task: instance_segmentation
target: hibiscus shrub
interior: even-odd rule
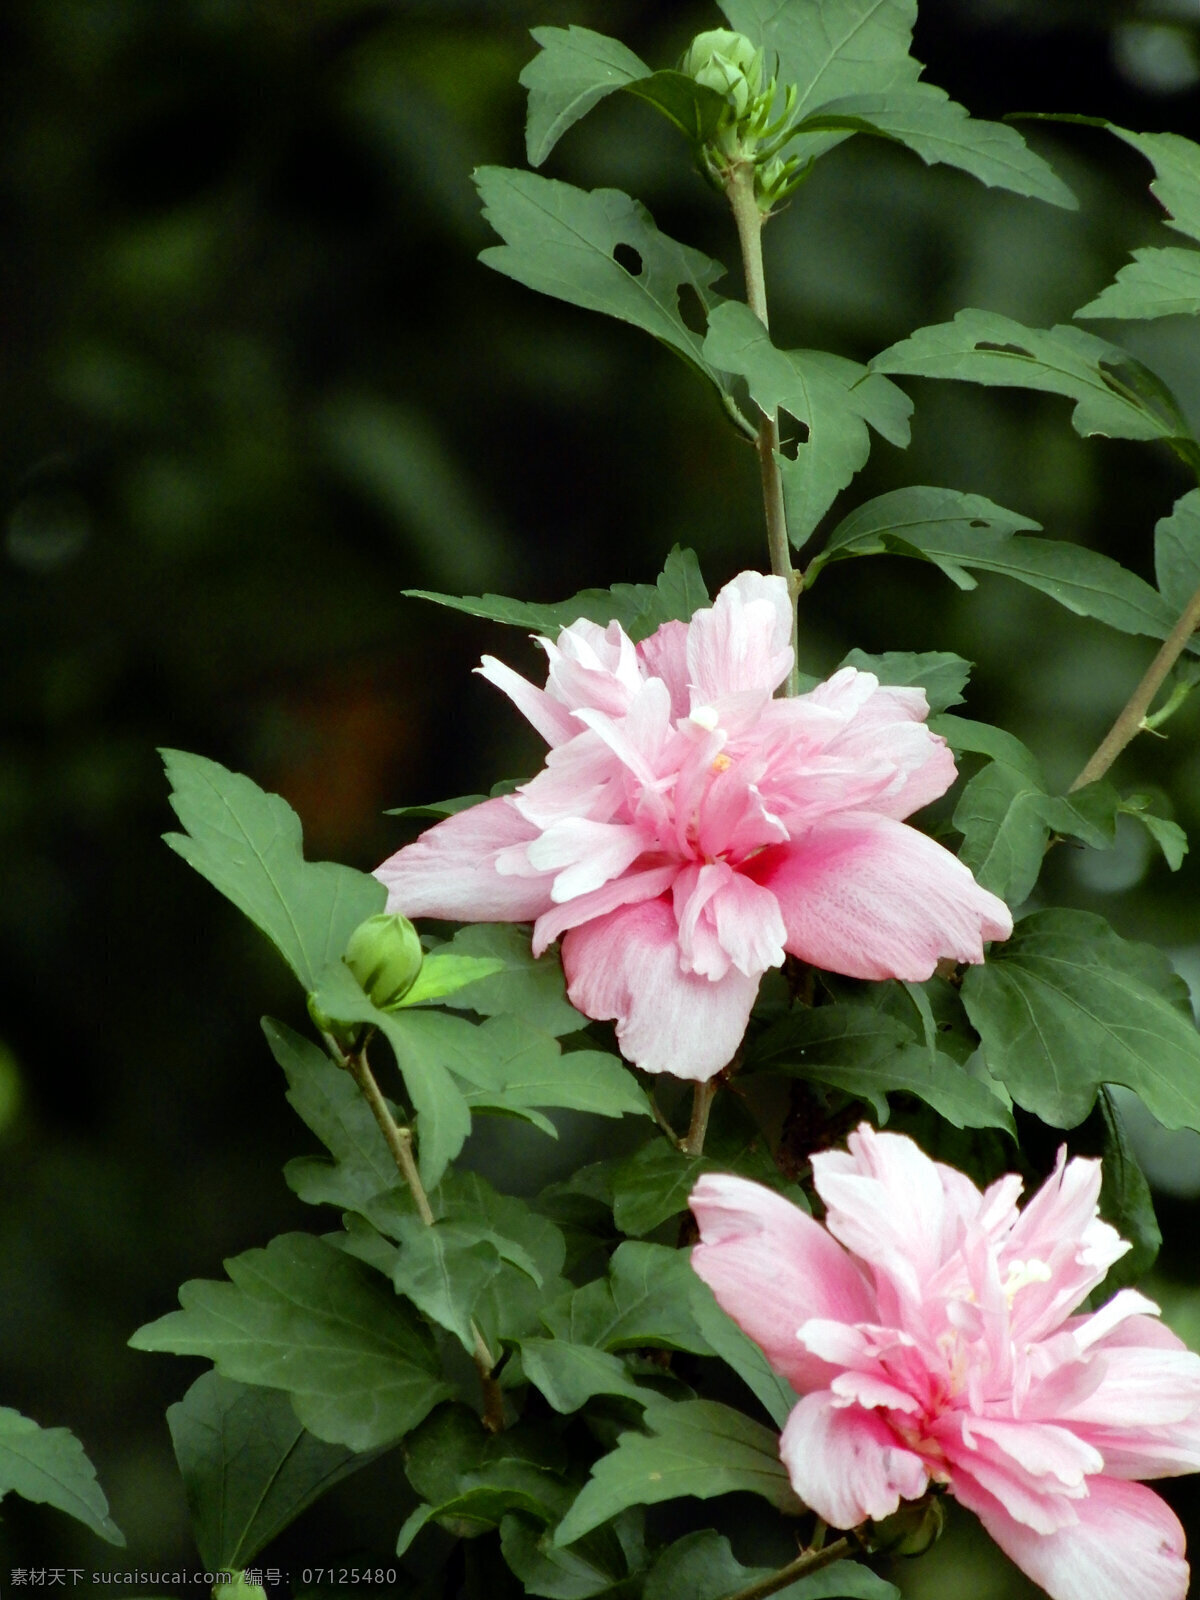
[[[1040,330],[972,309],[896,344],[869,364],[771,343],[760,233],[824,153],[856,133],[881,135],[1023,197],[1073,205],[1065,185],[1013,128],[975,121],[922,78],[908,51],[914,5],[837,0],[722,0],[728,26],[699,36],[677,70],[653,70],[618,42],[580,27],[539,29],[529,66],[528,156],[539,166],[571,123],[621,89],[649,102],[682,131],[701,174],[731,206],[747,300],[717,294],[727,268],[663,234],[630,196],[493,167],[476,176],[498,243],[482,259],[524,285],[645,329],[688,362],[759,454],[770,572],[742,571],[710,598],[694,554],[673,549],[658,580],[542,605],[494,596],[428,599],[534,633],[548,661],[544,685],[487,656],[480,668],[547,744],[542,770],[482,795],[419,809],[440,820],[371,875],[303,858],[299,821],[282,800],[201,757],[168,752],[178,852],[269,936],[307,993],[314,1036],[263,1023],[292,1105],[329,1154],[292,1161],[287,1183],[323,1220],[226,1263],[227,1281],[186,1283],[180,1307],[134,1335],[137,1348],[205,1356],[214,1364],[169,1415],[205,1565],[240,1572],[329,1484],[398,1447],[413,1497],[397,1518],[396,1591],[655,1600],[897,1595],[878,1564],[933,1542],[948,1497],[975,1514],[999,1547],[1057,1600],[1184,1596],[1183,1532],[1164,1500],[1137,1481],[1200,1467],[1200,1366],[1131,1282],[1153,1262],[1158,1228],[1108,1086],[1125,1085],[1164,1126],[1200,1128],[1200,1043],[1185,989],[1162,953],[1119,937],[1101,918],[1034,898],[1051,842],[1108,848],[1120,813],[1136,817],[1177,866],[1184,836],[1106,777],[1124,743],[1175,706],[1195,676],[1184,660],[1200,610],[1200,490],[1185,495],[1156,531],[1158,587],[968,491],[916,485],[828,514],[867,459],[873,431],[903,446],[912,405],[894,379],[909,374],[1046,390],[1072,398],[1077,431],[1165,442],[1194,470],[1200,447],[1163,383],[1118,348],[1072,325]],[[1110,627],[1164,641],[1159,656],[1068,794],[1049,788],[1035,755],[1009,733],[959,715],[969,664],[943,652],[849,656],[806,678],[798,662],[796,609],[831,562],[884,553],[925,560],[968,589],[975,570],[1005,574]],[[467,1144],[475,1117],[519,1119],[554,1138],[556,1111],[611,1119],[607,1154],[539,1194],[497,1191],[474,1168]],[[1078,316],[1143,317],[1200,308],[1200,256],[1174,248],[1145,250]],[[1200,241],[1200,146],[1111,129],[1150,160],[1173,227]],[[1040,1170],[1015,1141],[1036,1119],[1056,1130],[1087,1122],[1094,1152]],[[959,783],[959,760],[973,769],[936,841],[920,812]],[[781,415],[802,426],[803,443],[781,448]]]

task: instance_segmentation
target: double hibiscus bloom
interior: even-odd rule
[[[544,770],[514,793],[450,817],[378,868],[394,910],[466,921],[533,921],[535,955],[560,937],[570,1000],[587,1017],[615,1020],[623,1054],[643,1070],[708,1080],[731,1060],[743,1036],[761,977],[790,953],[825,970],[868,979],[926,980],[940,958],[979,963],[985,941],[1011,934],[1011,914],[952,854],[901,820],[947,791],[957,773],[949,748],[923,725],[929,708],[922,689],[881,687],[872,674],[844,668],[807,695],[773,698],[792,666],[791,611],[783,579],[746,572],[687,624],[670,621],[636,647],[617,624],[578,622],[540,643],[550,660],[547,686],[540,690],[492,657],[477,670],[511,699],[550,746]]]

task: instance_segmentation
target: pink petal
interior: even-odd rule
[[[791,631],[791,609],[784,580],[747,571],[722,588],[712,608],[695,613],[689,626],[686,652],[694,705],[710,705],[727,695],[756,690],[771,693],[786,677],[792,666]]]
[[[532,946],[533,954],[538,957],[563,932],[603,917],[622,907],[657,899],[671,888],[678,871],[676,863],[668,862],[648,866],[641,870],[628,872],[597,889],[561,903],[551,905],[535,922]]]
[[[896,1511],[900,1500],[920,1497],[928,1484],[928,1474],[922,1458],[902,1446],[897,1437],[877,1413],[839,1404],[830,1393],[822,1391],[805,1396],[792,1411],[781,1437],[780,1452],[797,1495],[832,1527],[850,1528],[869,1518],[880,1519]]]
[[[875,1318],[874,1298],[860,1270],[822,1227],[793,1204],[760,1184],[725,1174],[706,1174],[697,1181],[689,1203],[699,1225],[701,1243],[692,1249],[691,1264],[727,1312],[762,1349],[774,1367],[800,1392],[826,1385],[837,1366],[810,1354],[800,1341],[799,1329],[816,1318],[837,1326]]]
[[[530,683],[505,664],[490,655],[484,655],[476,672],[503,692],[551,747],[564,743],[580,731],[569,709]]]
[[[687,645],[688,625],[682,621],[672,620],[660,626],[656,631],[637,646],[637,655],[647,676],[662,680],[668,688],[673,718],[683,718],[688,715],[690,704],[687,662]]]
[[[746,976],[758,979],[765,970],[783,963],[785,930],[773,895],[720,861],[684,869],[675,880],[673,897],[683,963],[687,969],[712,978],[722,978],[731,965]]]
[[[564,819],[550,827],[527,847],[527,860],[535,869],[556,872],[550,894],[557,904],[591,892],[624,873],[645,850],[647,842],[639,829],[626,823],[594,821],[578,817]]]
[[[554,873],[531,876],[502,875],[495,866],[498,855],[536,839],[539,831],[522,817],[508,797],[491,799],[447,818],[380,865],[374,873],[388,889],[388,909],[410,916],[428,916],[467,921],[523,921],[537,916],[551,906],[550,889]]]
[[[1089,1480],[1089,1497],[1071,1502],[1079,1520],[1048,1534],[1039,1534],[1013,1519],[995,1498],[972,1484],[955,1479],[952,1490],[962,1503],[975,1512],[1000,1548],[1055,1600],[1186,1600],[1189,1578],[1183,1529],[1165,1501],[1142,1485],[1099,1477]]]
[[[867,813],[827,818],[799,842],[767,849],[747,865],[746,871],[776,895],[788,930],[787,950],[819,967],[851,977],[921,981],[931,976],[938,961],[948,957],[964,962],[982,962],[984,939],[1007,938],[1012,930],[1011,914],[1001,900],[979,887],[965,866],[935,842],[895,819]]]
[[[627,1059],[647,1072],[668,1072],[680,1078],[705,1081],[729,1064],[740,1045],[758,988],[758,977],[749,978],[732,968],[716,982],[681,971],[677,924],[669,899],[661,898],[622,908],[572,928],[563,941],[562,954],[570,1001],[588,1017],[616,1020],[618,1041]]]

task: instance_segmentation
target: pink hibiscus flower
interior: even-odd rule
[[[824,1227],[770,1190],[733,1176],[702,1176],[690,1200],[702,1235],[691,1262],[721,1303],[801,1396],[782,1434],[780,1451],[796,1491],[829,1524],[842,1528],[885,1517],[938,1482],[977,1515],[1000,1548],[1057,1600],[1183,1600],[1189,1584],[1182,1527],[1164,1501],[1137,1480],[1200,1469],[1200,1360],[1154,1318],[1158,1308],[1136,1290],[1124,1289],[1093,1315],[1070,1315],[1129,1246],[1098,1215],[1100,1162],[1060,1156],[1055,1171],[1022,1212],[1016,1206],[1022,1180],[1008,1174],[982,1193],[959,1171],[931,1160],[908,1138],[862,1127],[849,1139],[849,1152],[813,1156],[814,1183],[827,1209]]]
[[[922,725],[929,707],[920,688],[882,688],[873,675],[845,668],[810,693],[789,699],[772,698],[791,668],[790,610],[784,580],[746,572],[687,624],[668,622],[636,648],[618,625],[580,621],[540,644],[550,659],[546,689],[538,689],[492,657],[477,670],[508,695],[550,746],[544,770],[514,792],[448,818],[376,870],[389,891],[389,910],[472,921],[534,921],[533,950],[538,955],[560,935],[569,997],[584,1015],[614,1021],[626,1057],[645,1070],[708,1080],[731,1060],[741,1040],[762,974],[791,953],[819,967],[854,977],[924,980],[942,957],[979,963],[985,940],[1011,934],[1011,914],[953,855],[900,820],[946,791],[957,773],[949,748]]]

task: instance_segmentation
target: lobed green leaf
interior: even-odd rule
[[[230,1282],[190,1281],[180,1289],[181,1308],[136,1331],[129,1343],[136,1349],[205,1356],[222,1375],[240,1382],[286,1391],[301,1423],[320,1439],[361,1451],[392,1443],[411,1430],[449,1390],[440,1377],[436,1354],[425,1328],[366,1267],[326,1242],[302,1233],[280,1235],[264,1249],[249,1251],[224,1263]]]
[[[46,1504],[73,1517],[109,1543],[124,1546],[125,1538],[110,1517],[107,1500],[96,1478],[95,1470],[77,1438],[65,1427],[44,1428],[10,1407],[0,1407],[0,1496],[12,1491],[29,1501]]]
[[[1127,319],[1151,319],[1172,315],[1194,315],[1200,312],[1200,252],[1178,247],[1135,249],[1134,260],[1120,269],[1114,282],[1076,312],[1075,317]]]
[[[747,1491],[761,1495],[786,1514],[798,1515],[801,1510],[778,1454],[778,1434],[720,1403],[702,1400],[671,1402],[656,1400],[646,1405],[644,1433],[627,1432],[621,1436],[616,1449],[596,1462],[590,1478],[555,1531],[555,1544],[565,1547],[631,1505],[648,1505],[685,1496],[707,1499],[724,1493]]]
[[[982,1041],[989,1072],[1004,1083],[1015,1102],[1055,1127],[1073,1127],[1087,1115],[1102,1084],[1120,1082],[1136,1092],[1154,1116],[1167,1127],[1200,1127],[1200,1037],[1193,1022],[1187,988],[1158,949],[1121,939],[1101,917],[1079,910],[1038,911],[1023,921],[1006,944],[994,946],[987,962],[967,971],[962,988],[963,1003]]]
[[[280,796],[267,793],[247,778],[203,757],[164,749],[163,758],[172,787],[171,804],[187,833],[165,835],[166,842],[246,915],[273,942],[308,992],[314,988],[320,973],[339,958],[357,924],[384,908],[387,893],[377,879],[340,864],[305,862],[299,818]]]

